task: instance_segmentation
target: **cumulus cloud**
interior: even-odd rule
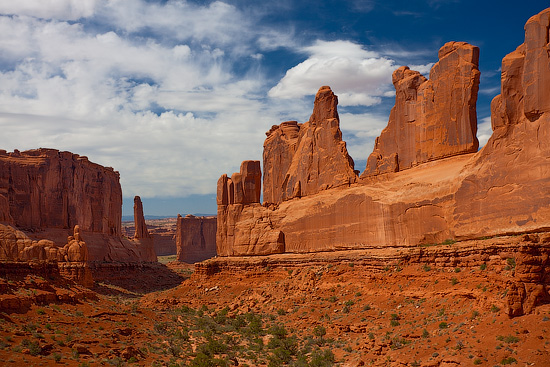
[[[348,41],[318,41],[307,46],[297,46],[292,27],[280,31],[255,23],[254,19],[232,5],[217,1],[202,5],[184,1],[108,0],[84,0],[34,1],[2,2],[0,9],[0,149],[19,150],[45,147],[71,151],[88,157],[93,161],[120,171],[124,197],[179,197],[214,193],[216,182],[221,174],[235,172],[244,159],[261,159],[264,134],[272,125],[287,120],[307,121],[312,109],[312,97],[320,86],[328,84],[339,95],[340,106],[373,106],[394,95],[390,74],[397,67],[392,59]],[[356,160],[364,160],[372,150],[374,139],[386,124],[387,116],[363,112],[359,114],[341,113],[342,129],[350,152]],[[275,87],[261,66],[267,54],[281,49],[294,55],[305,55],[307,59],[290,69]]]
[[[301,50],[309,56],[306,60],[287,71],[286,75],[269,92],[269,96],[275,98],[300,98],[304,96],[314,94],[321,85],[330,85],[333,90],[337,90],[339,95],[339,101],[342,106],[355,106],[359,105],[368,106],[380,103],[380,98],[391,88],[391,74],[396,67],[393,61],[375,52],[365,50],[361,45],[348,41],[316,41],[316,43]]]
[[[386,126],[388,121],[388,117],[380,114],[370,113],[353,114],[349,113],[341,113],[340,116],[343,138],[347,144],[347,148],[349,153],[355,161],[365,161],[373,150],[375,140]],[[366,167],[357,167],[356,165],[355,169],[362,170]]]
[[[490,116],[478,120],[478,124],[477,137],[479,142],[479,146],[482,147],[486,144],[488,140],[491,136],[492,135],[491,118]]]
[[[215,3],[202,7],[181,2],[169,2],[164,5],[139,1],[125,2],[115,1],[89,2],[90,8],[78,8],[75,2],[66,1],[48,9],[49,2],[29,2],[24,6],[3,7],[0,16],[0,94],[0,148],[10,150],[50,147],[86,155],[93,161],[119,170],[125,196],[182,196],[215,192],[216,179],[224,172],[232,173],[244,159],[260,159],[263,134],[276,120],[277,113],[258,100],[263,84],[262,78],[254,75],[238,77],[231,71],[231,60],[225,52],[233,52],[233,44],[240,41],[232,36],[238,33],[248,34],[249,22],[240,20],[234,7],[221,3]],[[173,38],[159,37],[170,25],[177,29],[176,22],[181,25]],[[255,51],[242,57],[259,58]],[[67,21],[88,16],[88,21]],[[92,28],[91,23],[101,23],[100,27]],[[145,26],[150,33],[141,33]],[[205,30],[195,34],[193,29]],[[250,46],[243,42],[243,50]]]
[[[0,14],[23,15],[47,19],[76,20],[85,17],[93,16],[98,0],[25,0],[23,1],[6,1],[0,2]]]

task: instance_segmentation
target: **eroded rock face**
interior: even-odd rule
[[[84,231],[120,236],[122,195],[119,180],[119,174],[111,168],[106,168],[91,162],[86,157],[66,152],[62,152],[52,149],[38,149],[21,152],[17,151],[11,153],[0,151],[0,218],[23,229],[58,228],[72,228],[77,224]]]
[[[530,313],[534,310],[536,306],[550,302],[550,265],[548,247],[550,241],[550,237],[547,233],[541,237],[537,234],[523,235],[523,244],[519,247],[518,252],[511,265],[515,267],[514,272],[514,281],[510,281],[507,302],[508,307],[507,312],[512,317]]]
[[[143,207],[141,200],[139,196],[134,196],[134,217],[135,229],[134,238],[139,239],[152,238],[148,231],[144,216]]]
[[[189,263],[196,263],[216,256],[216,238],[217,218],[213,216],[209,217],[188,215],[184,217],[178,214],[176,236],[177,256],[178,261]]]
[[[550,155],[550,98],[547,92],[550,87],[550,56],[545,50],[549,50],[548,36],[550,25],[550,8],[529,19],[525,27],[525,43],[504,58],[502,63],[501,94],[493,99],[491,107],[493,133],[490,139],[465,172],[465,176],[456,194],[455,220],[460,224],[455,233],[460,236],[491,235],[501,233],[504,229],[510,232],[518,232],[535,230],[547,224],[550,217],[550,199],[546,189],[550,180],[550,165],[547,160]]]
[[[156,261],[151,240],[138,239],[131,241],[121,237],[122,195],[118,172],[91,162],[85,157],[52,149],[39,149],[22,152],[16,151],[10,153],[0,150],[0,222],[5,223],[0,230],[0,257],[6,260],[22,260],[31,259],[66,261]],[[67,238],[70,234],[72,238],[67,242]]]
[[[310,195],[326,189],[354,183],[357,179],[353,160],[347,152],[346,143],[342,140],[342,136],[337,108],[338,101],[337,97],[328,86],[322,86],[316,94],[313,112],[308,122],[299,125],[296,121],[287,121],[278,126],[274,125],[268,133],[264,145],[263,161],[264,167],[264,202],[276,204],[292,198]]]
[[[280,253],[284,252],[284,237],[281,231],[271,231],[271,225],[262,214],[266,209],[260,205],[261,173],[259,161],[244,161],[241,165],[240,172],[232,174],[231,179],[225,174],[220,177],[217,184],[217,202],[218,206],[216,239],[217,255],[222,256],[254,255]]]
[[[476,136],[477,128],[476,105],[480,74],[478,68],[479,48],[463,42],[448,42],[439,51],[439,60],[430,71],[430,79],[428,80],[418,72],[404,66],[394,71],[392,80],[396,90],[396,102],[391,111],[388,125],[376,140],[374,150],[369,157],[362,177],[400,171],[433,160],[477,151],[479,144]]]

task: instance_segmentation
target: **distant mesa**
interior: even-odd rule
[[[177,259],[179,261],[189,263],[196,263],[216,256],[216,238],[217,220],[215,216],[206,217],[202,216],[187,215],[184,217],[178,214],[177,221],[176,237]]]

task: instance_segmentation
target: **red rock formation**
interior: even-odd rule
[[[418,72],[410,70],[406,65],[394,71],[392,80],[396,90],[396,102],[390,114],[388,125],[376,140],[374,150],[368,158],[363,177],[404,170],[422,163],[446,157],[477,151],[478,143],[476,136],[477,128],[476,105],[480,73],[478,69],[479,49],[464,42],[448,42],[439,51],[439,61],[432,67],[429,81]]]
[[[216,256],[216,238],[217,218],[213,216],[211,217],[198,217],[191,215],[184,216],[178,215],[177,222],[176,238],[177,254],[178,261],[189,263],[196,263]]]
[[[229,205],[227,199],[231,181],[224,175],[218,183],[218,255],[223,256],[285,252],[308,252],[439,243],[449,238],[470,239],[509,233],[521,233],[550,228],[550,198],[546,189],[550,184],[550,119],[545,94],[539,96],[542,87],[537,83],[545,80],[550,69],[539,65],[548,65],[549,53],[536,51],[541,47],[548,49],[549,9],[530,19],[526,26],[526,43],[503,60],[502,95],[493,102],[493,136],[480,152],[449,157],[445,156],[475,150],[474,106],[478,80],[477,49],[464,43],[449,43],[440,50],[440,63],[433,67],[430,81],[426,81],[417,73],[401,67],[395,74],[398,100],[388,127],[379,140],[378,146],[381,150],[390,135],[399,140],[395,147],[415,146],[415,154],[410,155],[389,150],[382,157],[388,157],[397,152],[397,163],[404,157],[420,157],[410,161],[410,167],[422,161],[429,161],[406,170],[364,180],[349,187],[342,186],[310,195],[303,195],[304,186],[296,187],[296,191],[302,191],[302,199],[284,201],[275,206],[245,205]],[[400,111],[401,116],[413,116],[414,120],[398,120],[404,123],[424,121],[429,140],[417,131],[411,136],[390,133]],[[432,99],[445,107],[446,112],[425,105],[424,115],[418,115],[418,101],[425,103],[428,90],[443,92],[443,96],[433,95]],[[280,127],[273,129],[270,136],[287,142],[276,147],[292,146],[294,137],[275,136]],[[434,126],[430,122],[453,121],[461,124]],[[409,142],[412,138],[420,142],[417,146]],[[269,180],[270,173],[263,177],[272,183],[281,181]],[[455,75],[451,71],[453,65],[459,68]],[[279,154],[279,161],[286,162],[286,158]],[[265,149],[271,148],[269,137]],[[445,84],[453,80],[452,88]],[[532,76],[534,69],[540,76]],[[399,163],[399,169],[408,165]],[[270,191],[273,184],[265,185]],[[442,118],[448,112],[448,119]]]
[[[12,153],[0,152],[0,218],[23,229],[57,228],[71,229],[78,224],[82,230],[110,235],[120,235],[122,195],[119,180],[119,174],[110,167],[106,168],[91,162],[86,157],[50,149],[39,149],[22,152],[16,151]]]
[[[263,163],[264,167],[264,203],[278,203],[292,198],[310,195],[329,188],[345,185],[349,185],[357,180],[357,175],[354,169],[354,163],[347,151],[345,142],[343,141],[337,109],[338,100],[329,86],[323,86],[318,91],[315,99],[313,112],[308,122],[300,124],[294,121],[283,122],[280,126],[273,126],[270,131],[266,133],[267,137],[264,143]]]
[[[134,239],[146,239],[151,237],[147,229],[147,225],[146,225],[144,216],[143,207],[141,200],[139,196],[134,196],[134,218],[135,228]]]
[[[547,225],[550,214],[550,198],[546,189],[550,180],[550,165],[547,160],[550,155],[550,105],[547,91],[550,85],[550,55],[545,50],[550,48],[548,41],[550,9],[546,10],[528,20],[525,29],[525,43],[504,58],[502,64],[502,78],[501,95],[494,98],[491,105],[493,134],[487,143],[467,170],[456,195],[455,220],[461,225],[455,229],[456,236],[464,237],[494,235],[503,232],[518,232],[536,230]]]
[[[261,214],[265,208],[260,205],[259,201],[261,188],[260,183],[261,174],[259,161],[243,161],[239,173],[234,173],[230,178],[225,174],[220,177],[217,186],[217,201],[218,207],[216,241],[217,254],[221,256],[253,254],[267,254],[284,252],[284,239],[280,231],[270,232],[270,223],[263,221]],[[245,185],[242,184],[244,178]]]
[[[176,230],[177,218],[169,218],[146,220],[147,230],[153,240],[154,249],[156,256],[161,256],[176,255]],[[135,222],[122,222],[122,228],[123,236],[130,238],[133,238],[135,233]]]
[[[57,261],[156,261],[151,241],[131,241],[121,238],[122,195],[118,172],[91,162],[85,157],[67,152],[61,152],[51,149],[39,149],[22,152],[16,151],[10,153],[0,150],[0,220],[5,224],[0,229],[0,258],[7,260],[43,259]],[[72,239],[67,240],[68,235],[73,235]],[[73,232],[73,228],[78,228],[77,232]]]

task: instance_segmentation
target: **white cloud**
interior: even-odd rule
[[[333,90],[338,91],[340,106],[352,106],[361,105],[368,106],[380,103],[380,99],[391,87],[391,76],[396,67],[393,61],[374,52],[366,50],[359,45],[348,41],[318,41],[313,45],[302,49],[310,56],[303,62],[290,69],[279,83],[269,91],[269,96],[275,98],[300,98],[307,95],[315,94],[319,87],[323,85],[330,85]]]
[[[120,171],[124,197],[182,196],[214,193],[216,182],[221,174],[235,172],[244,159],[261,159],[264,134],[272,125],[288,120],[306,121],[312,110],[311,99],[301,97],[314,95],[320,86],[329,84],[339,96],[340,106],[375,105],[394,94],[390,76],[397,66],[393,60],[348,41],[317,42],[306,47],[298,47],[292,27],[280,31],[263,27],[233,6],[217,1],[204,6],[181,1],[154,3],[143,0],[112,0],[80,1],[58,0],[55,5],[50,1],[11,2],[0,7],[0,149],[19,150],[48,147],[86,155],[93,161]],[[350,153],[355,159],[364,160],[372,150],[374,139],[387,123],[387,115],[341,113],[342,128]],[[269,80],[260,67],[248,67],[243,65],[262,65],[264,55],[282,48],[305,54],[307,59],[289,70],[284,78],[267,94]]]
[[[388,116],[384,116],[379,114],[367,113],[358,114],[344,113],[340,113],[340,126],[343,134],[343,138],[347,144],[347,148],[349,153],[355,161],[361,160],[365,161],[373,150],[375,140],[386,126],[388,121]],[[355,169],[362,170],[366,167],[356,167]]]
[[[20,1],[10,0],[0,2],[0,14],[8,14],[23,15],[47,19],[76,20],[85,17],[93,16],[98,0],[24,0]]]
[[[483,118],[478,121],[477,137],[478,139],[480,148],[484,146],[492,135],[491,118],[490,116]]]
[[[114,18],[128,29],[101,26],[102,31],[95,31],[82,23],[59,20],[70,17],[52,9],[48,14],[37,5],[32,12],[14,7],[9,13],[19,12],[26,15],[0,16],[0,73],[0,148],[10,150],[50,147],[89,156],[90,160],[120,170],[124,196],[182,196],[215,192],[216,181],[222,173],[233,173],[243,159],[261,159],[263,134],[273,124],[278,122],[278,112],[261,102],[258,96],[264,88],[262,76],[236,77],[231,71],[231,60],[227,52],[233,53],[234,34],[248,34],[249,23],[233,16],[222,22],[220,16],[238,15],[233,7],[220,3],[213,3],[206,7],[188,6],[189,13],[173,10],[186,3],[170,2],[165,6],[138,1],[126,2],[101,2],[95,9],[98,13],[115,12]],[[154,34],[165,32],[166,25],[174,25],[176,21],[194,32],[193,27],[207,33],[187,34],[180,29],[181,39],[168,41]],[[142,24],[142,14],[152,15],[144,24],[151,29],[151,35],[131,35],[131,24]],[[242,57],[257,57],[257,50]],[[163,16],[168,17],[166,24],[160,24]],[[231,43],[226,48],[220,46],[227,42]],[[243,50],[249,47],[246,40]]]

